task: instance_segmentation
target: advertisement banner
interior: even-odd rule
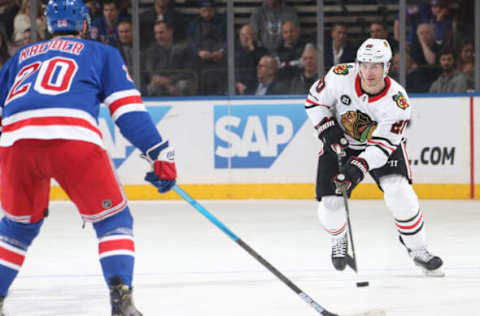
[[[410,99],[412,106],[412,117],[407,130],[407,149],[411,163],[415,183],[469,183],[470,171],[470,152],[469,97],[457,97],[451,98],[443,97],[441,98],[418,98]]]
[[[291,191],[290,184],[307,191],[306,196],[313,197],[313,187],[316,177],[317,154],[320,149],[320,144],[304,109],[304,98],[252,98],[204,98],[175,100],[147,99],[145,103],[154,122],[164,138],[169,139],[175,148],[179,183],[193,186],[216,185],[231,191],[231,185],[241,186],[243,191],[258,190],[258,185],[265,185],[273,194],[280,185]],[[407,128],[407,148],[415,183],[419,185],[469,185],[471,180],[471,156],[470,97],[441,97],[437,98],[411,98],[412,118]],[[140,152],[125,140],[111,120],[107,109],[102,107],[99,123],[106,146],[116,167],[121,181],[127,187],[142,187],[147,186],[143,178],[149,166],[140,156]],[[475,157],[480,157],[478,136],[475,148]],[[479,183],[479,163],[475,167],[476,182]],[[363,183],[374,186],[372,179],[368,176]],[[474,124],[478,132],[480,119]],[[474,114],[479,117],[478,103]]]

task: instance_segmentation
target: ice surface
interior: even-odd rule
[[[480,203],[472,201],[421,201],[431,252],[442,257],[445,263],[446,278],[427,278],[420,273],[398,241],[390,214],[382,201],[350,201],[353,230],[361,276],[357,277],[350,271],[336,272],[330,264],[330,240],[321,228],[316,216],[316,201],[299,200],[252,200],[248,201],[201,201],[202,205],[318,303],[332,312],[349,313],[371,309],[384,309],[389,316],[405,316],[480,315]],[[147,316],[312,316],[318,313],[215,226],[184,201],[162,202],[130,202],[130,207],[135,218],[136,260],[134,283],[136,305]],[[7,316],[79,315],[110,316],[108,293],[102,277],[97,257],[97,240],[90,224],[84,230],[75,208],[70,202],[55,202],[50,205],[50,215],[43,227],[40,235],[30,248],[24,266],[12,287],[5,304]],[[368,280],[370,287],[356,288],[355,281]]]

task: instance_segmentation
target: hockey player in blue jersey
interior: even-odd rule
[[[169,191],[176,181],[176,170],[173,150],[168,141],[161,137],[144,106],[140,95],[129,75],[120,54],[115,48],[96,42],[81,39],[81,33],[87,31],[89,19],[87,9],[81,0],[49,0],[46,13],[49,30],[53,36],[52,40],[35,43],[23,47],[0,69],[0,113],[2,125],[2,134],[0,138],[0,154],[1,206],[5,215],[0,221],[0,316],[4,300],[10,287],[23,263],[29,246],[37,235],[48,213],[49,191],[51,177],[57,181],[77,207],[82,219],[93,224],[98,240],[99,258],[104,276],[110,291],[112,316],[141,316],[132,300],[132,280],[135,248],[132,230],[133,222],[125,195],[116,177],[110,160],[105,150],[98,124],[99,107],[102,102],[108,107],[112,118],[126,138],[139,149],[151,164],[153,169],[145,178],[163,193]]]

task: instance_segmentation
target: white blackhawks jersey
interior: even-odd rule
[[[402,86],[388,76],[385,78],[386,86],[381,92],[373,96],[363,92],[360,86],[359,72],[355,63],[334,65],[325,76],[313,84],[305,102],[306,111],[315,128],[319,125],[322,120],[327,117],[334,117],[344,131],[349,142],[350,149],[364,150],[359,156],[367,161],[370,170],[381,167],[386,164],[389,157],[401,144],[404,137],[404,130],[411,115],[411,107],[409,106],[407,93]]]

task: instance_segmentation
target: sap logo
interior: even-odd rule
[[[303,106],[299,104],[289,104],[287,105],[214,106],[214,119],[215,137],[214,141],[215,151],[214,164],[216,168],[269,168],[280,155],[304,123],[307,117]]]
[[[118,169],[129,157],[136,148],[127,140],[122,136],[119,128],[113,122],[111,118],[107,107],[102,106],[100,109],[99,122],[99,126],[103,136],[103,140],[107,150],[112,158],[114,165]],[[168,112],[171,108],[171,106],[151,106],[147,108],[155,125],[157,125],[160,121]]]

